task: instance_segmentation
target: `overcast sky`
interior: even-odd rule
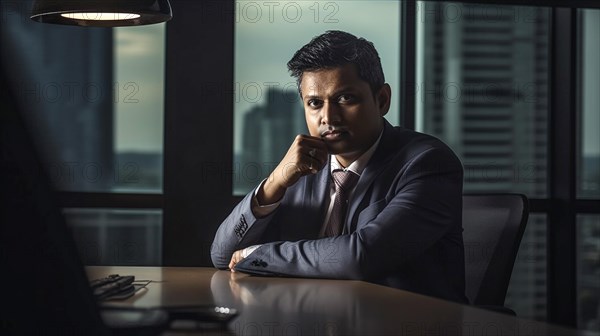
[[[165,23],[153,25],[134,27],[114,28],[115,45],[114,84],[113,91],[115,98],[114,140],[116,152],[128,151],[145,152],[162,152],[163,146],[164,82],[165,50]]]

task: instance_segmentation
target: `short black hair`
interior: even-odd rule
[[[349,63],[355,64],[359,77],[368,83],[374,96],[384,84],[385,80],[379,55],[372,42],[363,38],[359,38],[349,33],[335,30],[330,30],[321,35],[315,37],[307,44],[297,51],[287,65],[292,76],[296,78],[299,92],[300,90],[301,78],[305,71],[313,71],[343,66]]]

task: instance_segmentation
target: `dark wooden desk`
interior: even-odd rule
[[[239,316],[230,323],[230,331],[238,335],[420,335],[585,335],[583,332],[513,317],[395,289],[358,281],[257,277],[208,268],[150,267],[87,267],[89,278],[97,278],[116,273],[123,275],[135,275],[137,280],[152,280],[148,287],[125,301],[114,301],[110,304],[144,307],[212,304],[237,308],[240,312]]]

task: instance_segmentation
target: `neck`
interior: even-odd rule
[[[360,151],[362,152],[348,153],[337,155],[335,156],[338,162],[343,168],[347,168],[349,166],[361,156],[365,151]]]

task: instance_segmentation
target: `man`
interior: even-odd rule
[[[282,160],[269,177],[239,203],[218,229],[211,250],[212,261],[217,268],[254,274],[363,280],[460,302],[467,302],[464,292],[464,253],[462,237],[462,164],[448,147],[433,137],[397,127],[393,127],[383,118],[390,106],[391,88],[385,81],[379,57],[372,43],[344,32],[330,31],[317,37],[297,51],[288,64],[288,68],[297,79],[310,135],[298,135]]]

